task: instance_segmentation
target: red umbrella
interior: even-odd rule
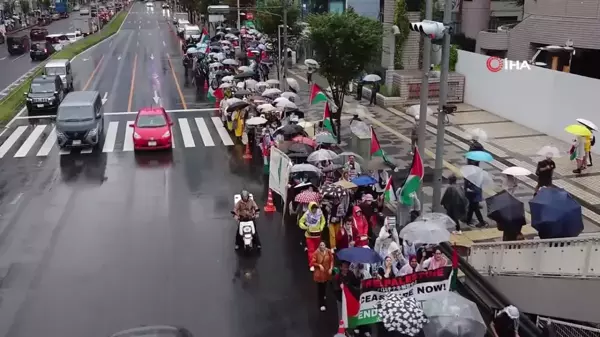
[[[302,143],[310,146],[314,148],[316,148],[317,144],[316,141],[315,141],[310,138],[301,136],[298,136],[294,138],[291,140],[298,143]]]
[[[311,202],[319,202],[321,198],[320,194],[318,192],[307,190],[306,190],[296,195],[296,196],[294,200],[297,202],[304,204],[307,204]]]

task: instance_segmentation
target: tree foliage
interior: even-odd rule
[[[45,10],[49,10],[52,5],[52,1],[50,0],[40,0],[39,3],[41,8]]]
[[[267,0],[257,5],[257,11],[256,15],[259,26],[261,32],[271,36],[277,36],[277,32],[278,26],[283,24],[283,11],[282,2],[279,0]],[[287,32],[293,35],[299,34],[299,28],[297,24],[301,12],[299,7],[291,4],[287,9],[287,23],[291,30]]]
[[[26,0],[20,0],[19,5],[20,3],[21,12],[22,10],[23,14],[28,15],[31,11],[30,2]]]
[[[395,25],[399,28],[400,34],[396,35],[395,44],[396,42],[395,51],[395,58],[394,62],[397,69],[402,69],[403,67],[402,61],[403,47],[407,39],[410,32],[410,23],[407,17],[407,8],[405,0],[396,0],[396,5],[395,10],[394,21]]]
[[[381,51],[382,33],[382,27],[380,22],[357,14],[351,9],[343,13],[330,13],[318,14],[309,16],[308,21],[310,29],[309,37],[314,51],[316,60],[320,63],[319,73],[326,78],[331,88],[333,101],[337,107],[334,116],[337,120],[337,127],[339,131],[341,113],[346,92],[349,83],[363,72],[370,60],[379,56]]]

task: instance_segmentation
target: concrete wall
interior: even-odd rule
[[[575,118],[583,118],[600,125],[600,114],[598,114],[598,96],[600,92],[600,80],[580,76],[562,72],[535,67],[519,70],[491,72],[486,67],[487,56],[463,51],[459,51],[458,61],[456,71],[465,76],[464,102],[493,113],[497,115],[564,141],[569,142],[574,138],[563,130],[567,125],[576,123]],[[600,154],[600,147],[593,147],[593,152]]]
[[[462,2],[462,9],[463,13],[462,15],[461,30],[467,37],[475,39],[480,31],[488,29],[490,16],[491,0],[471,0]]]
[[[346,0],[346,8],[352,7],[355,11],[355,12],[359,14],[373,19],[378,20],[380,9],[380,5],[379,0]]]
[[[405,70],[414,70],[419,69],[419,65],[420,45],[421,36],[419,32],[410,31],[407,38],[404,43],[402,54],[402,65]],[[420,12],[407,12],[406,16],[410,22],[416,22],[420,21]]]

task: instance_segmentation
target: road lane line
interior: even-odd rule
[[[57,137],[55,128],[53,127],[50,133],[42,145],[42,146],[38,152],[37,151],[37,156],[47,156],[55,145]]]
[[[101,58],[96,66],[92,72],[89,79],[88,80],[82,90],[85,91],[90,85],[104,59],[104,55],[102,55]]]
[[[14,156],[14,157],[19,158],[25,157],[27,154],[31,149],[37,140],[43,132],[47,126],[48,125],[37,125],[27,138],[25,142],[22,145]]]
[[[218,117],[211,117],[211,119],[219,135],[222,140],[224,145],[229,146],[235,145],[234,144],[228,132],[224,127],[220,118]]]
[[[20,126],[16,128],[16,129],[6,140],[0,147],[0,158],[3,158],[10,149],[25,131],[28,127],[29,126]]]
[[[132,101],[134,92],[135,84],[135,77],[137,65],[137,61],[138,55],[136,54],[134,58],[134,62],[133,66],[131,83],[130,86],[130,90],[128,102],[128,111],[131,111],[132,109]]]
[[[195,118],[195,121],[199,131],[204,144],[206,147],[210,147],[215,146],[215,144],[211,136],[207,126],[203,118]]]
[[[20,56],[11,60],[11,62],[14,62],[24,57],[25,56],[27,55],[25,54],[24,54]]]
[[[126,127],[123,151],[133,151],[134,147],[133,140],[133,127],[130,126],[136,122],[134,121],[128,121]]]
[[[187,110],[187,105],[182,91],[178,80],[175,72],[171,58],[169,54],[167,52],[167,58],[169,65],[171,69],[171,72],[175,82],[176,88],[180,97],[181,102],[184,109]],[[132,109],[127,109],[130,110]]]
[[[191,147],[195,147],[195,142],[193,138],[189,124],[186,118],[179,118],[178,121],[179,127],[181,131],[182,136],[184,143],[184,147],[188,148]]]
[[[109,123],[109,126],[105,137],[103,149],[103,152],[113,152],[114,150],[115,143],[118,129],[119,122],[118,121],[114,121]]]

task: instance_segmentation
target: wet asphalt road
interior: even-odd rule
[[[266,181],[259,158],[249,164],[242,159],[243,147],[222,134],[212,121],[213,110],[173,112],[175,148],[172,152],[136,154],[128,149],[127,124],[135,115],[127,113],[152,104],[155,90],[167,109],[199,108],[208,110],[212,105],[185,85],[181,75],[181,59],[178,44],[160,10],[148,12],[142,3],[135,3],[119,34],[73,61],[77,89],[97,90],[107,97],[104,111],[118,114],[106,115],[106,125],[118,125],[113,145],[87,153],[60,154],[56,148],[43,154],[44,142],[51,136],[52,122],[48,119],[20,119],[0,136],[0,333],[0,337],[29,337],[39,335],[54,337],[106,336],[116,331],[141,325],[168,324],[185,326],[197,336],[327,336],[335,332],[336,317],[334,304],[326,314],[318,312],[315,288],[299,243],[302,237],[293,224],[283,224],[279,213],[262,215],[258,222],[264,251],[259,258],[239,258],[232,249],[236,225],[228,212],[233,206],[233,195],[244,187],[254,194],[261,208],[266,200]],[[190,133],[183,131],[184,120],[190,127]]]
[[[40,61],[31,61],[28,53],[12,56],[8,54],[8,50],[6,44],[0,46],[0,90],[3,90],[19,78],[37,65]],[[49,34],[66,33],[75,31],[74,22],[79,16],[78,12],[71,13],[69,18],[58,20],[53,22],[49,25],[44,27],[48,30]],[[29,37],[29,30],[25,30],[18,33],[19,34],[25,34]]]

